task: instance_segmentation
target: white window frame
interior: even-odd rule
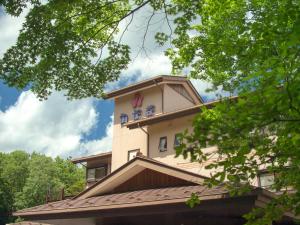
[[[128,153],[127,161],[129,161],[135,158],[140,151],[140,149],[135,149],[133,150],[129,150]]]

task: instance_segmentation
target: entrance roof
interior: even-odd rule
[[[114,192],[115,188],[116,188],[128,181],[143,171],[147,169],[159,174],[164,175],[178,179],[184,181],[189,182],[189,184],[202,184],[206,177],[184,170],[173,167],[155,160],[147,158],[143,156],[137,156],[132,160],[128,162],[107,176],[100,180],[92,186],[85,190],[75,197],[76,198],[82,199]],[[144,180],[140,182],[148,182]]]
[[[204,186],[196,185],[197,186],[176,187],[142,190],[130,192],[91,197],[86,199],[69,199],[50,203],[43,205],[18,211],[13,215],[18,216],[43,215],[48,214],[84,212],[99,210],[105,210],[119,208],[138,207],[156,205],[178,203],[184,203],[188,199],[189,199],[192,193],[199,194],[200,200],[219,199],[229,197],[228,191],[221,187],[217,187],[210,189]]]
[[[101,208],[112,208],[120,206],[126,207],[135,205],[153,204],[159,204],[163,202],[184,202],[190,195],[192,191],[199,192],[205,191],[201,185],[206,177],[167,165],[158,161],[141,156],[138,156],[133,159],[112,173],[82,192],[71,200],[58,201],[35,207],[18,211],[14,215],[19,216],[71,211],[91,210]],[[205,190],[206,194],[211,193],[211,190]]]
[[[255,207],[264,207],[269,203],[272,198],[276,198],[276,195],[260,188],[254,188],[249,194],[237,197],[231,197],[228,190],[223,186],[218,186],[209,188],[203,184],[205,177],[176,168],[142,156],[138,156],[133,159],[74,198],[50,203],[14,212],[14,216],[18,216],[29,219],[70,218],[79,218],[95,216],[104,216],[125,215],[135,213],[141,214],[154,213],[168,213],[171,209],[175,212],[191,211],[191,209],[184,204],[190,197],[193,192],[201,199],[201,204],[193,210],[199,210],[203,213],[213,212],[221,215],[223,211],[227,214],[233,214],[238,217]],[[145,188],[148,185],[158,185],[161,178],[162,180],[161,184],[174,185],[172,186],[165,186]],[[133,186],[138,188],[130,190]],[[221,209],[215,212],[218,207]],[[288,215],[290,219],[293,215]]]
[[[184,211],[191,212],[194,210],[202,212],[209,212],[216,215],[221,215],[230,213],[237,216],[241,216],[249,211],[254,207],[265,207],[275,195],[260,188],[256,188],[247,195],[236,197],[230,197],[228,190],[221,186],[211,188],[201,185],[196,186],[174,187],[144,190],[122,193],[98,196],[85,199],[71,199],[50,203],[16,212],[13,216],[18,216],[30,219],[38,218],[42,219],[57,218],[80,218],[97,215],[100,216],[113,216],[115,212],[117,216],[135,213],[147,213],[170,212],[174,210],[174,212]],[[196,193],[201,201],[200,205],[192,209],[184,204],[190,198],[192,193]],[[292,215],[286,215],[287,217],[292,218]]]

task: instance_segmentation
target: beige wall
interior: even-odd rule
[[[183,117],[153,125],[147,128],[150,135],[150,157],[161,162],[168,164],[177,168],[183,169],[191,172],[205,176],[210,177],[210,175],[216,172],[216,169],[208,170],[204,167],[215,161],[218,160],[218,153],[212,154],[205,164],[200,164],[197,162],[190,162],[189,158],[185,160],[182,156],[175,158],[176,153],[174,147],[174,142],[175,134],[182,132],[187,129],[190,132],[192,132],[192,121],[195,115]],[[161,153],[158,148],[159,142],[160,137],[165,137],[163,136],[167,136],[167,140],[168,144],[167,147],[167,151]],[[217,147],[214,146],[203,149],[203,152],[210,153],[217,152]],[[256,178],[252,180],[251,184],[258,187],[258,179]]]
[[[115,99],[115,107],[114,116],[115,124],[119,124],[120,122],[120,116],[122,113],[126,113],[129,117],[129,121],[133,120],[133,118],[132,114],[134,110],[134,109],[131,104],[132,99],[133,99],[135,94],[139,93],[144,97],[142,106],[136,109],[140,109],[143,111],[143,115],[146,115],[144,114],[148,105],[155,105],[155,113],[158,114],[162,112],[162,96],[161,89],[158,87],[152,87],[152,88],[140,91],[138,91],[135,93],[124,96]]]
[[[131,104],[131,102],[134,97],[135,93],[129,95],[118,98],[115,99],[114,123],[113,132],[112,158],[112,171],[118,168],[127,162],[128,155],[128,151],[138,149],[142,152],[143,155],[147,155],[147,135],[139,128],[131,130],[120,124],[120,114],[125,113],[129,116],[129,121],[133,120],[132,114],[134,110]],[[159,115],[162,111],[162,95],[160,87],[154,87],[149,89],[145,90],[139,92],[144,98],[142,106],[140,107],[144,116],[146,109],[146,107],[150,105],[155,105],[155,113]],[[147,130],[147,128],[144,129]]]
[[[132,114],[134,110],[131,104],[132,99],[136,93],[140,93],[143,98],[143,103],[140,108],[142,111],[142,117],[145,117],[145,112],[148,105],[155,105],[155,114],[162,114],[162,104],[164,104],[164,113],[179,110],[193,106],[194,104],[181,95],[166,84],[159,85],[161,86],[156,86],[130,94],[116,98],[115,101],[114,124],[113,133],[112,158],[112,171],[118,168],[128,161],[128,151],[132,150],[139,149],[143,155],[147,156],[147,135],[139,128],[130,130],[120,124],[120,116],[123,112],[128,115],[130,121],[134,120]],[[156,158],[157,157],[164,162],[171,164],[175,161],[173,149],[160,155],[154,155],[157,150],[159,137],[164,133],[168,133],[169,137],[168,138],[169,146],[173,146],[174,138],[174,134],[182,131],[191,124],[191,117],[189,118],[179,119],[170,130],[169,127],[170,121],[163,125],[164,124],[158,124],[150,127],[151,131],[150,138],[150,149],[151,153],[150,157]],[[147,131],[149,127],[142,127]],[[170,151],[173,153],[170,155]]]
[[[195,115],[191,115],[163,122],[146,127],[142,127],[149,133],[149,157],[167,164],[192,172],[206,176],[211,176],[209,175],[215,171],[205,169],[204,167],[215,160],[217,160],[217,154],[212,157],[206,164],[192,163],[188,159],[184,160],[182,156],[175,158],[174,141],[175,134],[182,132],[187,128],[191,133],[192,129],[192,121]],[[112,171],[120,167],[128,161],[128,151],[138,149],[143,155],[147,156],[147,135],[139,128],[131,130],[120,124],[120,115],[125,112],[129,117],[129,121],[133,120],[133,109],[131,102],[134,97],[135,93],[133,93],[115,99],[114,125],[113,132],[112,161]],[[164,113],[179,110],[193,106],[194,104],[178,93],[165,83],[159,87],[158,86],[143,90],[138,92],[144,97],[143,103],[140,108],[145,116],[146,107],[149,105],[155,105],[155,114],[162,114],[162,96],[164,99]],[[158,146],[160,137],[163,137],[167,135],[168,147],[166,152],[159,152]],[[206,151],[217,151],[216,146],[204,149]],[[255,179],[252,184],[257,184],[257,180]],[[162,95],[161,88],[163,88],[163,97]]]
[[[130,94],[116,98],[115,101],[114,124],[113,133],[112,158],[112,171],[116,169],[126,163],[128,158],[128,151],[132,150],[139,149],[143,155],[147,156],[147,137],[146,133],[139,128],[131,130],[125,127],[120,125],[120,115],[123,113],[127,114],[129,118],[129,122],[133,120],[133,114],[134,109],[131,104],[132,99],[136,93],[140,93],[143,98],[143,103],[140,108],[142,111],[142,117],[145,117],[146,108],[150,105],[155,105],[155,114],[162,114],[162,104],[164,104],[164,113],[178,110],[190,107],[194,105],[193,103],[178,93],[166,84],[161,84],[163,85],[153,87]],[[178,132],[181,131],[183,126],[186,126],[186,122],[184,119],[179,128],[176,128]],[[155,141],[155,144],[149,144],[152,145],[157,147],[158,144]],[[147,131],[148,127],[142,127]],[[160,132],[160,128],[157,128],[158,132]],[[173,161],[175,159],[165,159]]]
[[[179,168],[192,172],[203,175],[208,176],[213,171],[205,170],[205,165],[197,163],[190,163],[189,159],[185,159],[181,156],[175,159],[175,155],[174,142],[175,134],[180,133],[187,129],[190,133],[192,130],[192,121],[195,115],[187,116],[168,121],[153,125],[147,128],[150,136],[150,157],[154,159],[170,165]],[[165,137],[163,136],[167,136],[167,141],[168,143],[167,147],[167,151],[161,153],[158,148],[159,142],[160,137]],[[216,147],[212,147],[204,149],[206,151],[216,151]],[[217,155],[213,157],[212,156],[211,161],[215,160],[217,157]]]
[[[180,94],[178,93],[169,86],[170,85],[165,84],[164,87],[164,111],[166,112],[170,112],[182,109],[187,108],[194,106],[194,105],[195,104],[188,100]]]

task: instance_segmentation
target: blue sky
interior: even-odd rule
[[[21,149],[29,152],[36,151],[54,157],[59,155],[63,157],[89,155],[111,150],[113,125],[112,127],[114,105],[113,101],[89,98],[80,100],[68,101],[61,92],[54,92],[47,101],[39,101],[30,90],[25,90],[19,91],[13,88],[6,86],[0,79],[0,151],[5,152],[9,152],[17,149]],[[170,74],[171,66],[169,59],[165,57],[163,52],[164,48],[158,47],[153,38],[154,32],[161,31],[168,29],[166,25],[159,24],[149,28],[150,34],[146,41],[147,56],[139,51],[139,46],[132,49],[132,58],[134,59],[130,64],[127,70],[123,71],[120,78],[117,82],[107,84],[106,90],[113,90],[144,79],[163,74]],[[22,26],[26,12],[17,18],[8,16],[0,10],[0,58],[6,50],[15,43],[18,33]],[[137,43],[141,43],[144,34],[141,30],[145,23],[146,11],[136,15],[135,20],[122,40],[132,46],[136,46]],[[205,93],[205,89],[209,87],[208,83],[193,79],[193,83],[200,94],[205,98],[214,98],[213,94],[209,94]],[[126,20],[125,22],[119,26],[126,26]]]

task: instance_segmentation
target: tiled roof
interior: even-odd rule
[[[177,173],[184,175],[184,179],[191,181],[194,180],[195,184],[199,184],[199,180],[203,180],[208,178],[207,177],[185,170],[172,166],[153,159],[151,158],[146,157],[142,155],[137,155],[135,158],[127,162],[107,176],[103,178],[97,182],[74,197],[74,199],[78,198],[82,198],[82,196],[86,196],[83,198],[87,198],[86,193],[91,192],[105,182],[110,183],[115,183],[113,184],[117,183],[112,180],[115,179],[119,179],[117,174],[123,171],[127,168],[134,164],[141,166],[144,168],[148,167],[144,164],[146,163],[150,163],[148,164],[159,168],[164,168],[172,171],[172,174]],[[134,173],[130,173],[130,177],[131,176],[135,173],[133,172]],[[138,167],[130,167],[134,169],[133,170]],[[124,177],[124,173],[120,176]],[[110,182],[106,181],[110,179]],[[90,197],[91,195],[87,196]],[[142,163],[143,165],[140,164]]]
[[[21,222],[8,224],[11,225],[52,225],[50,224],[36,222],[27,221],[23,221]]]
[[[164,204],[185,202],[190,197],[192,193],[196,193],[200,198],[205,200],[228,197],[228,191],[223,187],[208,188],[205,186],[198,185],[194,186],[190,186],[174,187],[154,189],[136,191],[123,193],[104,195],[102,196],[92,197],[85,199],[72,199],[54,202],[18,211],[14,214],[15,216],[30,215],[36,215],[52,213],[77,212],[82,211],[97,210],[117,208],[135,207],[140,206]]]

